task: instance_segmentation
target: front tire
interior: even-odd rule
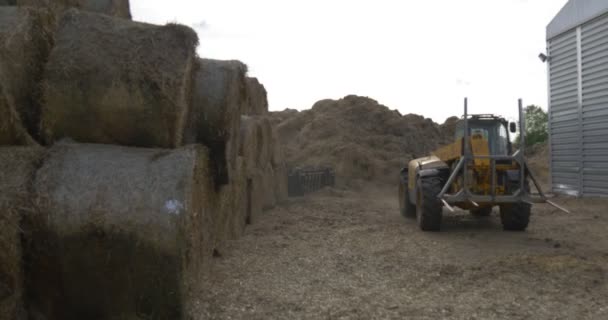
[[[531,205],[526,203],[520,202],[521,203],[505,204],[500,206],[500,215],[502,224],[505,231],[525,231],[527,228],[530,220],[531,210]]]
[[[416,216],[416,209],[415,205],[411,204],[409,197],[409,187],[407,182],[400,181],[399,185],[399,189],[398,191],[400,212],[403,217],[408,218],[412,218]]]
[[[441,226],[442,212],[443,205],[437,196],[441,191],[443,187],[443,182],[441,178],[437,177],[427,177],[423,178],[418,178],[417,183],[417,196],[416,211],[417,221],[421,230],[426,231],[439,231]]]

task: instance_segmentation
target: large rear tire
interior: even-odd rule
[[[441,178],[437,177],[426,177],[424,178],[418,178],[417,183],[417,192],[416,215],[418,224],[421,230],[426,231],[439,231],[441,226],[442,214],[442,210],[443,206],[441,201],[436,197],[441,191],[443,187],[443,182]]]
[[[415,205],[411,204],[409,197],[409,190],[407,181],[400,181],[399,185],[399,189],[398,191],[400,212],[402,216],[408,218],[412,218],[416,216],[416,209]]]
[[[532,205],[525,203],[521,202],[519,203],[509,204],[505,204],[500,206],[500,215],[502,224],[504,230],[509,231],[525,231],[527,228],[530,220],[531,210]]]
[[[471,209],[470,212],[473,216],[480,217],[486,217],[491,215],[492,211],[492,207],[483,207],[485,208],[481,208]]]

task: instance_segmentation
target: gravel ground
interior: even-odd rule
[[[445,213],[443,230],[439,233],[424,233],[418,230],[414,222],[400,216],[393,192],[357,193],[335,190],[326,190],[318,194],[291,201],[268,212],[254,225],[248,228],[244,237],[229,243],[215,262],[215,271],[206,298],[207,318],[220,319],[608,319],[608,217],[605,213],[608,206],[608,201],[560,199],[556,200],[572,210],[572,214],[563,213],[543,204],[534,207],[532,221],[528,232],[503,232],[496,209],[491,217],[475,218],[465,212]]]

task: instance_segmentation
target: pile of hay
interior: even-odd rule
[[[55,11],[60,12],[73,8],[117,17],[127,19],[131,19],[129,0],[13,0],[6,4],[10,5],[33,6],[49,8]],[[0,6],[2,3],[0,0]]]
[[[189,108],[198,39],[196,33],[190,28],[178,25],[155,26],[91,13],[80,12],[73,9],[67,12],[60,21],[55,44],[46,67],[44,83],[44,105],[42,115],[42,132],[46,142],[50,143],[64,137],[70,137],[80,142],[113,144],[130,146],[172,148],[180,146]]]
[[[224,61],[204,59],[198,59],[194,82],[194,88],[192,94],[191,110],[188,116],[188,123],[184,135],[184,143],[202,143],[210,148],[217,185],[227,184],[229,180],[228,171],[230,167],[235,169],[239,143],[240,113],[241,106],[246,103],[245,78],[248,69],[244,64],[238,61]]]
[[[134,314],[147,319],[192,319],[201,293],[206,284],[214,242],[215,196],[209,167],[208,150],[198,145],[172,150],[133,148],[103,145],[60,143],[54,146],[35,176],[35,191],[40,199],[40,217],[32,223],[32,238],[28,251],[31,309],[51,319],[87,319],[93,317],[107,319],[122,319]],[[36,252],[49,252],[40,258]]]
[[[38,138],[38,126],[40,114],[41,80],[45,64],[53,43],[53,37],[54,21],[53,16],[44,10],[28,8],[8,7],[0,7],[0,115],[0,145],[24,145],[35,144],[34,139]]]
[[[299,166],[330,166],[336,169],[337,183],[344,186],[357,187],[370,182],[381,184],[394,184],[400,169],[413,158],[424,156],[441,145],[452,142],[455,119],[451,119],[444,125],[439,125],[430,120],[417,115],[401,115],[397,110],[390,110],[376,101],[365,97],[349,96],[339,100],[323,100],[318,102],[309,110],[300,112],[293,110],[271,113],[272,121],[277,127],[278,135],[285,152],[288,165],[292,167]]]
[[[5,320],[25,319],[24,314],[23,296],[24,290],[20,219],[23,214],[27,214],[30,206],[29,192],[35,171],[43,154],[43,150],[36,147],[0,147],[0,319]]]

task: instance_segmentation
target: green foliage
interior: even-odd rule
[[[549,133],[548,130],[548,113],[538,106],[531,105],[526,107],[524,111],[525,115],[526,136],[526,146],[531,146],[539,143],[543,143],[547,141]],[[519,143],[519,134],[515,141]]]

